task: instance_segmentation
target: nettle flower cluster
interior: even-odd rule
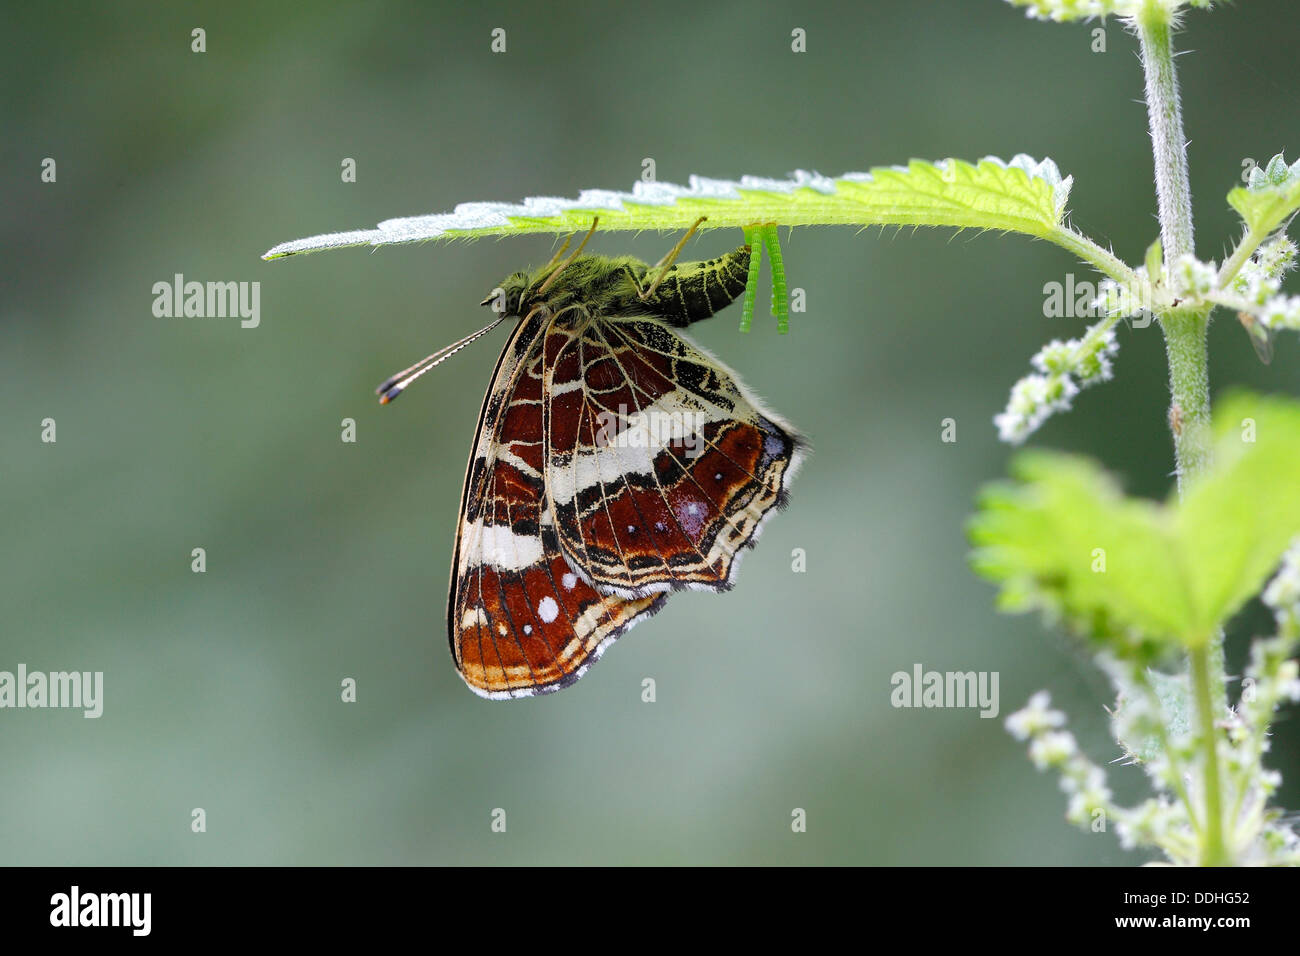
[[[1097,296],[1089,305],[1093,313],[1104,316],[1079,339],[1052,340],[1030,359],[1035,371],[1013,384],[1006,409],[993,418],[1000,440],[1012,444],[1021,444],[1054,414],[1071,410],[1074,397],[1084,388],[1110,380],[1113,374],[1113,359],[1119,348],[1115,327],[1121,320],[1149,312],[1157,306],[1157,287],[1149,281],[1147,266],[1135,268],[1128,282],[1122,283],[1107,277],[1098,284]]]
[[[1241,270],[1226,288],[1221,304],[1236,308],[1239,313],[1254,322],[1247,322],[1248,328],[1255,322],[1271,333],[1280,330],[1300,331],[1300,296],[1282,294],[1281,287],[1283,274],[1294,267],[1297,247],[1287,236],[1280,236],[1260,248],[1243,266]]]
[[[1054,340],[1042,348],[1031,360],[1035,372],[1021,379],[1013,386],[1006,410],[994,417],[1001,440],[1015,444],[1022,442],[1054,413],[1069,410],[1075,397],[1081,389],[1109,380],[1112,376],[1112,359],[1118,350],[1118,340],[1112,327],[1099,325],[1082,338],[1065,341]]]
[[[1164,264],[1158,241],[1148,251],[1146,262],[1118,278],[1109,276],[1098,283],[1098,294],[1090,308],[1104,317],[1081,338],[1050,342],[1031,359],[1035,371],[1014,383],[1006,409],[993,418],[1001,441],[1019,445],[1054,414],[1070,410],[1079,390],[1112,378],[1112,360],[1119,349],[1114,327],[1122,320],[1138,316],[1190,310],[1209,312],[1218,306],[1234,310],[1263,360],[1270,361],[1272,336],[1280,330],[1300,331],[1300,296],[1282,293],[1282,279],[1296,264],[1297,246],[1283,231],[1286,221],[1271,226],[1253,243],[1250,227],[1236,254],[1222,265],[1186,254]],[[1250,222],[1251,214],[1267,217],[1268,203],[1300,191],[1300,159],[1289,167],[1280,153],[1264,167],[1253,167],[1242,195],[1229,197]]]
[[[1085,829],[1104,832],[1112,823],[1125,849],[1159,849],[1175,864],[1194,865],[1198,862],[1200,821],[1196,811],[1205,798],[1195,756],[1204,745],[1183,707],[1186,697],[1185,677],[1158,672],[1141,662],[1104,655],[1099,657],[1119,696],[1113,716],[1114,734],[1124,747],[1123,763],[1143,765],[1158,794],[1133,808],[1115,804],[1105,771],[1083,754],[1061,711],[1052,709],[1048,692],[1040,691],[1005,721],[1008,731],[1018,740],[1027,741],[1029,757],[1037,769],[1057,771],[1062,789],[1069,797],[1066,820]],[[1300,701],[1300,668],[1290,656],[1300,644],[1300,540],[1289,551],[1262,599],[1275,613],[1278,635],[1254,642],[1238,705],[1218,722],[1228,733],[1218,744],[1219,762],[1226,774],[1224,796],[1227,807],[1225,842],[1231,860],[1240,865],[1300,865],[1300,835],[1267,804],[1282,782],[1281,774],[1262,765],[1270,748],[1269,727],[1282,703]]]

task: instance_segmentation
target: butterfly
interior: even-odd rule
[[[473,692],[495,700],[555,692],[575,682],[630,627],[660,610],[671,592],[683,589],[728,590],[735,578],[743,548],[753,545],[766,519],[786,503],[788,485],[804,455],[805,443],[790,425],[763,407],[729,368],[677,331],[722,309],[745,291],[751,252],[748,244],[713,260],[675,264],[686,237],[654,267],[634,258],[581,255],[586,240],[561,263],[569,242],[540,270],[512,274],[482,302],[500,313],[493,323],[383,382],[377,390],[383,404],[393,400],[417,377],[510,318],[518,322],[501,352],[482,405],[462,493],[447,609],[448,636],[456,669]]]

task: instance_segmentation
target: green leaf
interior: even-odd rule
[[[1023,453],[1012,462],[1017,484],[1001,483],[986,490],[970,527],[975,570],[1000,585],[999,605],[1007,611],[1042,609],[1098,641],[1137,641],[1152,652],[1174,641],[1190,648],[1202,644],[1261,587],[1300,527],[1300,405],[1289,399],[1240,394],[1223,401],[1217,416],[1215,465],[1190,485],[1181,504],[1175,498],[1165,504],[1127,498],[1096,464],[1074,456],[1045,452]]]
[[[1247,185],[1233,189],[1227,197],[1229,203],[1239,214],[1251,232],[1262,235],[1269,234],[1300,208],[1300,160],[1288,167],[1280,152],[1263,168],[1256,166],[1251,172]]]
[[[990,156],[974,164],[953,160],[934,163],[914,160],[905,167],[876,168],[867,173],[849,173],[835,179],[800,171],[786,181],[747,176],[737,181],[713,180],[692,175],[688,186],[638,182],[630,193],[586,189],[574,200],[534,196],[517,205],[502,203],[464,203],[450,213],[387,220],[374,229],[335,233],[281,243],[264,254],[264,260],[331,248],[367,245],[373,246],[462,237],[502,236],[544,233],[565,234],[588,229],[598,216],[598,231],[685,230],[705,215],[701,229],[767,225],[942,226],[1013,231],[1041,238],[1060,234],[1072,179],[1061,175],[1052,160],[1037,161],[1020,154],[1008,162]]]
[[[1206,638],[1260,589],[1291,541],[1300,533],[1300,405],[1289,399],[1240,392],[1220,401],[1216,417],[1215,463],[1211,471],[1192,485],[1176,513],[1176,527],[1186,553],[1184,569],[1195,607],[1200,636]]]
[[[972,559],[976,572],[1001,584],[1000,608],[1016,612],[1040,609],[1096,639],[1120,639],[1131,635],[1143,642],[1160,642],[1190,629],[1193,612],[1179,574],[1177,552],[1167,517],[1155,503],[1124,498],[1114,482],[1093,461],[1060,453],[1033,451],[1016,456],[1011,470],[1020,483],[995,485],[984,493],[980,511],[969,526],[976,549]]]

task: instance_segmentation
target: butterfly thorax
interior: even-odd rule
[[[549,269],[513,273],[484,304],[497,302],[506,315],[522,318],[539,307],[554,318],[574,313],[575,320],[586,321],[601,317],[658,317],[679,328],[713,316],[745,291],[751,249],[743,245],[732,252],[712,260],[678,263],[669,267],[656,285],[659,269],[633,257],[579,256],[554,277]]]

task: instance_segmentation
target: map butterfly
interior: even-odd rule
[[[559,262],[569,243],[542,270],[514,273],[482,303],[499,311],[496,322],[385,381],[377,390],[385,404],[398,396],[413,380],[509,318],[518,322],[500,356],[482,406],[462,494],[447,613],[448,634],[456,668],[472,691],[489,699],[514,698],[552,692],[572,684],[631,626],[661,609],[672,590],[727,590],[733,585],[743,548],[753,545],[765,520],[786,503],[786,489],[805,452],[802,440],[792,427],[762,406],[731,370],[677,331],[726,307],[745,290],[751,252],[748,244],[710,261],[673,264],[686,238],[656,267],[632,258],[574,254]]]

